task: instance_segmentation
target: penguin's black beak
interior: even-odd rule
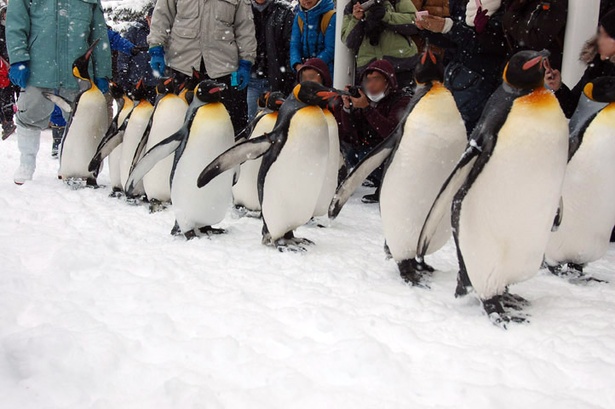
[[[96,39],[92,44],[87,50],[84,56],[86,61],[89,61],[93,52],[93,51],[100,40],[101,39]]]
[[[213,94],[227,89],[227,88],[226,84],[222,83],[217,83],[209,90],[209,94]]]

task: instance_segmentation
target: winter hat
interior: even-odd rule
[[[388,61],[383,59],[381,60],[377,60],[369,64],[367,68],[366,67],[361,76],[361,83],[369,73],[376,71],[384,75],[388,82],[391,89],[397,89],[398,87],[394,66]]]
[[[323,80],[323,85],[326,87],[332,87],[332,81],[330,73],[327,65],[322,59],[318,58],[311,58],[306,61],[301,68],[297,73],[297,82],[300,82],[301,72],[305,69],[312,69],[318,72],[321,76]]]
[[[605,15],[603,17],[600,21],[600,24],[609,36],[610,37],[615,39],[615,9],[612,9]]]
[[[478,10],[479,4],[483,3],[482,4],[482,11],[487,10],[487,16],[491,16],[500,8],[502,1],[500,0],[469,0],[467,4],[466,11],[466,24],[471,27],[474,27],[474,21]]]

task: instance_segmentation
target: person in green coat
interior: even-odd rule
[[[371,62],[378,60],[385,59],[393,65],[401,89],[408,86],[413,82],[413,71],[418,61],[418,50],[416,45],[410,37],[419,32],[415,24],[417,10],[411,0],[384,0],[366,1],[352,0],[345,6],[342,29],[342,40],[350,49],[354,50],[356,56],[357,78],[361,77],[362,73]]]
[[[39,148],[41,130],[47,128],[54,104],[43,96],[43,92],[55,93],[71,101],[75,99],[79,91],[78,83],[72,73],[72,62],[84,53],[95,40],[100,40],[93,53],[91,76],[103,93],[108,91],[107,78],[111,78],[111,57],[107,29],[100,0],[11,0],[7,8],[6,39],[10,63],[9,77],[13,83],[22,89],[17,103],[18,107],[16,118],[18,145],[20,152],[20,165],[14,176],[15,183],[20,185],[32,178],[36,165],[36,157]]]

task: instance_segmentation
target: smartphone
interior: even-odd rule
[[[238,84],[237,72],[235,71],[231,73],[231,77],[230,84],[232,87],[236,87],[240,84]]]
[[[429,15],[429,11],[425,10],[423,11],[418,11],[416,12],[416,16],[417,20],[422,20],[427,16]]]

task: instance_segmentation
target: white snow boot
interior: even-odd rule
[[[36,167],[36,157],[40,144],[40,137],[41,131],[38,129],[29,129],[18,125],[16,132],[18,140],[18,146],[21,154],[20,159],[20,164],[14,175],[14,183],[18,185],[23,185],[26,181],[31,180]]]

